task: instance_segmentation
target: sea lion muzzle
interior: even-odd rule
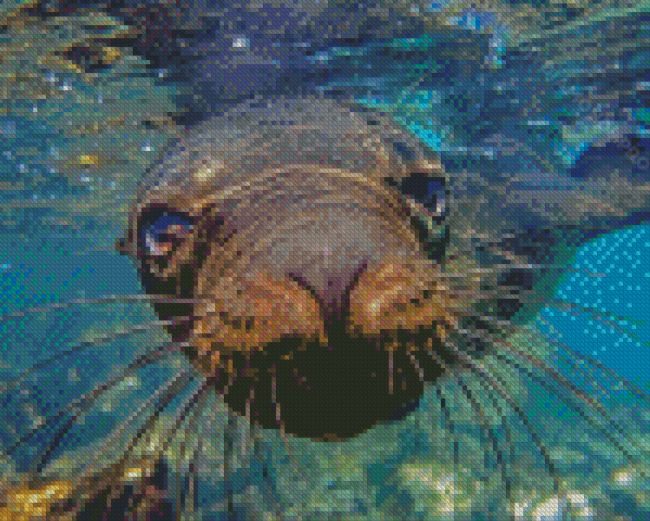
[[[423,378],[434,380],[443,370],[427,356],[413,357],[414,352],[432,350],[445,359],[443,343],[446,328],[455,320],[453,302],[449,301],[441,277],[441,264],[426,246],[445,247],[435,236],[445,226],[445,176],[439,160],[408,133],[385,118],[358,114],[334,102],[316,98],[249,103],[203,124],[176,145],[149,174],[130,218],[129,230],[119,249],[136,257],[144,287],[149,294],[170,297],[168,302],[154,305],[161,318],[174,320],[179,324],[168,328],[174,339],[188,342],[187,355],[206,377],[212,378],[230,408],[266,428],[282,428],[290,435],[337,441],[355,436],[379,422],[395,418],[417,402],[424,388]],[[427,193],[432,185],[439,193]]]

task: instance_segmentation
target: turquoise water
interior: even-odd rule
[[[542,319],[556,329],[562,340],[580,352],[597,358],[625,378],[638,382],[643,387],[650,382],[650,226],[644,225],[621,231],[591,242],[579,252],[574,267],[582,273],[569,275],[556,294],[557,298],[607,313],[599,320],[591,318],[588,313],[561,311],[546,308],[542,314]],[[540,324],[543,330],[546,325]]]
[[[580,352],[595,356],[624,377],[645,385],[650,383],[650,300],[650,225],[641,225],[606,236],[587,244],[578,254],[573,266],[579,273],[569,274],[554,297],[605,313],[599,320],[587,313],[574,310],[566,311],[548,308],[543,311],[540,326],[544,331],[550,323],[562,336],[562,340]],[[136,272],[128,259],[108,251],[84,252],[87,240],[33,235],[26,241],[5,234],[0,252],[0,282],[4,297],[1,305],[2,313],[10,313],[27,307],[84,298],[92,299],[107,295],[140,293]],[[78,312],[70,312],[67,320],[49,329],[46,337],[39,337],[40,329],[33,331],[31,321],[23,322],[19,333],[12,324],[1,324],[3,357],[7,361],[13,358],[12,366],[16,368],[28,365],[32,358],[8,349],[19,337],[24,348],[42,353],[72,340],[87,327],[87,317]]]
[[[456,15],[456,26],[488,35],[485,51],[489,68],[475,75],[461,63],[436,60],[436,51],[454,43],[438,38],[419,38],[362,46],[351,51],[340,48],[323,51],[317,58],[332,69],[328,85],[346,83],[372,87],[377,92],[362,99],[372,107],[385,103],[401,121],[442,154],[447,169],[476,168],[497,173],[523,167],[541,169],[545,160],[565,175],[589,153],[592,142],[615,135],[615,126],[592,120],[563,92],[575,82],[572,70],[557,68],[557,74],[569,83],[550,90],[548,77],[535,74],[534,65],[508,54],[509,29],[494,22],[496,17],[467,11]],[[82,118],[100,108],[118,113],[123,109],[106,109],[110,89],[82,88],[77,75],[58,73],[45,78],[66,96],[55,120],[47,110],[54,102],[43,100],[13,104],[14,113],[0,117],[0,176],[4,182],[21,184],[0,191],[0,266],[1,316],[34,306],[114,295],[141,293],[136,272],[130,261],[112,251],[113,240],[122,232],[125,215],[105,216],[133,194],[117,176],[63,170],[59,161],[67,148],[85,140],[84,148],[92,150],[129,143],[133,162],[162,149],[162,142],[138,136],[139,129],[124,128],[106,140],[76,136],[73,140],[64,132],[66,119]],[[542,310],[538,328],[578,352],[594,356],[624,377],[647,389],[650,381],[650,225],[644,223],[593,240],[578,252],[572,269],[556,292],[556,299],[579,306],[569,311],[552,307]],[[132,324],[146,323],[156,318],[145,305],[81,305],[0,322],[0,379],[8,379],[41,360],[69,349],[91,332],[101,336]],[[84,355],[51,364],[21,388],[27,393],[2,397],[5,410],[18,411],[0,427],[2,446],[10,444],[37,416],[48,417],[132,358],[135,349],[161,339],[154,334],[116,340],[84,351]],[[368,449],[361,452],[361,459],[342,463],[320,484],[328,497],[354,498],[356,512],[373,512],[376,505],[414,501],[416,512],[426,512],[416,486],[407,494],[394,478],[393,469],[418,459],[426,466],[437,448],[415,422],[389,431],[396,439],[370,439],[369,443],[382,443],[382,456]],[[129,396],[111,398],[112,404],[75,428],[56,455],[100,439],[170,374],[162,367],[140,372],[140,385],[124,389]],[[262,448],[271,480],[285,493],[293,487],[287,454],[270,445],[279,438],[271,432],[269,445]],[[647,118],[641,97],[610,107],[622,123],[624,113],[630,135],[646,137]],[[528,145],[531,151],[506,158],[489,137],[502,131]],[[258,468],[248,475],[242,470],[228,486],[238,494],[250,484],[263,482]],[[644,68],[643,50],[629,51],[619,66],[633,72]],[[16,457],[19,464],[28,462],[36,449],[48,443],[44,435],[25,445]],[[122,88],[114,100],[148,98],[139,88]],[[617,164],[639,176],[649,174],[621,153]],[[86,202],[96,199],[105,205],[75,216],[75,201]],[[381,46],[401,51],[388,61],[373,53]],[[427,394],[421,410],[431,409],[437,425],[442,416]],[[319,457],[306,442],[304,463],[307,468]],[[521,109],[536,106],[535,118],[521,119]],[[315,464],[313,482],[324,480]],[[531,83],[513,84],[512,78],[528,78]],[[423,68],[433,75],[420,83]],[[19,109],[32,113],[32,118],[18,116]],[[448,3],[433,6],[434,10],[446,8]],[[553,420],[544,424],[552,430]]]

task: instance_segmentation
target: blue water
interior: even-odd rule
[[[650,384],[650,224],[636,227],[603,237],[588,244],[578,254],[574,267],[583,273],[569,275],[556,294],[557,298],[609,313],[614,317],[604,317],[607,323],[594,319],[587,313],[560,311],[546,308],[541,316],[562,335],[562,340],[581,353],[596,357],[625,378],[635,380],[644,385]]]
[[[66,143],[53,120],[47,124],[4,115],[0,119],[0,176],[4,182],[22,182],[21,189],[0,191],[0,207],[3,223],[12,222],[0,235],[0,287],[3,297],[0,308],[2,314],[24,307],[83,298],[94,298],[109,294],[134,293],[139,291],[137,277],[130,261],[109,251],[122,223],[103,223],[101,215],[74,219],[81,229],[51,233],[45,223],[63,214],[57,211],[57,200],[73,201],[93,198],[92,183],[74,183],[48,165]],[[543,155],[558,168],[570,169],[582,156],[588,155],[590,143],[607,131],[597,125],[588,127],[578,143],[562,139],[561,124],[566,114],[579,115],[571,102],[564,109],[557,106],[558,91],[547,91],[548,105],[540,104],[538,119],[547,121],[543,132],[531,128],[530,122],[513,122],[513,113],[505,109],[516,97],[520,106],[531,105],[535,89],[528,86],[512,87],[507,79],[523,77],[542,84],[544,80],[525,59],[510,59],[499,43],[505,29],[496,27],[491,37],[499,61],[491,72],[482,72],[476,77],[467,77],[458,64],[446,64],[446,74],[406,96],[408,102],[419,107],[412,113],[397,116],[443,157],[447,169],[464,168],[512,172],[538,161],[530,154],[520,153],[508,156],[485,144],[492,133],[504,132],[529,144],[536,155]],[[575,259],[578,274],[567,276],[555,297],[611,315],[598,318],[587,312],[570,313],[550,308],[543,311],[542,319],[553,327],[572,348],[598,358],[625,377],[647,385],[650,380],[650,231],[650,224],[629,228],[588,243]],[[334,85],[355,70],[353,84],[369,84],[382,77],[388,84],[377,88],[377,96],[363,98],[368,105],[375,105],[381,100],[391,104],[405,99],[399,86],[417,79],[417,74],[407,68],[417,66],[423,49],[429,54],[428,68],[441,67],[435,60],[435,39],[417,38],[381,44],[414,53],[415,59],[387,63],[374,56],[379,45],[372,43],[355,49],[352,56],[339,48],[324,52],[322,58],[336,73],[327,82]],[[26,346],[31,342],[42,350],[79,333],[86,325],[83,313],[73,313],[44,339],[27,327],[20,332]],[[618,167],[629,169],[631,176],[648,176],[638,159],[633,161],[616,148]],[[47,201],[47,207],[4,211],[3,203]],[[5,355],[17,337],[10,324],[1,324]],[[457,25],[476,29],[477,16],[459,17]],[[643,110],[632,113],[637,118],[639,135],[645,135]],[[442,124],[438,129],[424,128],[435,120]],[[638,68],[632,55],[624,66]],[[92,182],[104,186],[115,181],[99,179]],[[610,109],[622,112],[623,103]],[[25,356],[17,364],[30,363]],[[466,147],[476,142],[473,152]],[[482,93],[472,102],[473,93]],[[117,190],[116,197],[126,197]],[[580,175],[574,168],[571,175]]]
[[[573,267],[580,273],[569,274],[556,293],[556,298],[605,313],[605,317],[595,318],[587,312],[544,309],[542,319],[556,329],[563,341],[579,352],[594,356],[626,378],[645,384],[650,383],[650,225],[641,225],[605,236],[588,244],[578,253]],[[34,237],[28,242],[3,239],[0,254],[0,285],[4,296],[0,309],[5,314],[26,307],[83,298],[96,298],[111,294],[132,294],[140,291],[136,273],[130,261],[126,258],[110,252],[84,252],[85,239]],[[22,330],[22,338],[46,349],[49,342],[59,342],[76,337],[86,325],[83,312],[77,311],[44,339],[28,328]],[[1,324],[1,337],[13,337],[10,324]],[[21,357],[23,363],[29,363],[29,358]],[[3,341],[2,350],[10,346]]]
[[[141,293],[137,274],[131,262],[110,249],[123,223],[105,223],[99,214],[74,219],[81,229],[48,228],[48,219],[70,216],[57,207],[57,201],[93,198],[93,188],[115,182],[106,178],[74,184],[48,164],[65,145],[58,120],[46,125],[9,115],[0,117],[0,181],[22,183],[20,190],[0,190],[0,316],[33,306],[113,295]],[[429,60],[424,66],[441,73],[419,85],[409,98],[421,97],[420,114],[401,114],[403,122],[442,155],[447,167],[492,169],[496,173],[532,165],[532,156],[499,157],[499,149],[488,146],[487,138],[502,131],[531,147],[536,153],[566,172],[590,151],[590,144],[611,131],[589,122],[577,140],[563,139],[562,124],[581,115],[578,104],[558,108],[559,91],[543,90],[544,80],[525,59],[518,63],[509,56],[505,45],[508,29],[497,25],[493,15],[467,12],[458,15],[457,26],[479,31],[492,25],[487,58],[494,68],[478,76],[468,76],[458,63],[435,64],[436,40],[391,42],[406,49],[421,46]],[[567,273],[554,298],[577,306],[571,311],[549,307],[543,310],[538,322],[539,329],[578,352],[596,358],[625,378],[650,389],[650,224],[634,226],[591,241],[578,252],[572,267],[577,273]],[[91,305],[35,314],[0,323],[0,380],[10,378],[31,365],[71,346],[92,326],[110,333],[119,322],[145,323],[154,318],[148,307]],[[22,433],[32,426],[23,406],[37,404],[37,413],[47,418],[107,376],[119,365],[131,360],[140,340],[136,337],[91,347],[83,355],[47,367],[17,392],[1,398],[0,410],[17,411],[0,427],[0,446],[4,449],[16,440],[11,428]],[[331,84],[348,81],[352,69],[357,83],[376,88],[376,99],[394,103],[402,95],[390,89],[417,80],[421,69],[409,71],[421,58],[391,63],[373,56],[373,45],[357,47],[358,59],[351,59],[344,49],[324,51],[317,58],[332,65]],[[111,411],[102,411],[77,424],[54,457],[62,451],[86,445],[103,437],[134,407],[123,401]],[[394,488],[384,488],[393,464],[397,466],[407,456],[423,453],[426,443],[407,439],[397,454],[363,469],[372,485],[382,485],[381,498],[398,495]],[[647,140],[648,109],[636,107],[644,99],[632,99],[608,108],[633,120],[630,132]],[[140,401],[169,376],[157,374],[158,368],[138,372],[142,387],[130,391],[130,404]],[[32,455],[41,451],[48,442],[46,434],[22,446],[16,462],[24,470]],[[262,481],[259,472],[246,476],[248,468],[235,476],[230,488],[238,492],[255,480]],[[518,120],[512,105],[531,107],[534,101],[539,110],[534,122]],[[642,53],[631,50],[621,68],[647,69]],[[48,201],[48,208],[8,209],[3,205],[18,201],[37,202]],[[649,174],[622,154],[617,164],[637,175]],[[530,406],[546,407],[546,393],[532,398]],[[508,81],[515,76],[527,78],[532,83],[515,87]],[[271,482],[284,470],[268,463]],[[447,2],[432,4],[433,11],[444,8]],[[148,140],[138,147],[141,152],[150,147]],[[438,128],[423,128],[423,124],[439,123]],[[116,193],[116,197],[128,199],[130,194]],[[124,98],[135,96],[125,88]],[[334,495],[337,482],[330,481]],[[341,63],[360,67],[340,67]]]

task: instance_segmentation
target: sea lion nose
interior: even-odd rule
[[[306,291],[310,292],[323,308],[326,314],[333,313],[340,317],[359,276],[369,267],[380,263],[382,258],[399,253],[406,257],[410,255],[403,240],[393,234],[377,219],[370,219],[352,212],[335,215],[331,212],[323,215],[315,215],[307,222],[287,222],[282,230],[271,230],[256,243],[247,270],[248,277],[263,272],[278,280],[287,279],[293,280]]]

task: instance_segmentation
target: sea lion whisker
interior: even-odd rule
[[[249,425],[251,424],[250,419],[251,421],[251,404],[254,400],[254,397],[255,389],[253,385],[251,385],[250,392],[248,397],[245,402],[245,417]]]
[[[388,349],[388,390],[389,394],[393,394],[394,388],[394,350],[396,347],[394,342]]]
[[[130,453],[135,447],[136,443],[144,433],[150,431],[157,420],[160,414],[169,404],[172,398],[185,389],[198,377],[191,372],[183,371],[156,389],[152,395],[148,398],[125,420],[117,427],[113,429],[111,434],[97,456],[94,460],[99,461],[107,456],[110,449],[119,445],[117,443],[120,436],[137,421],[145,410],[155,404],[155,411],[149,415],[143,426],[138,431],[131,439],[127,445],[126,453]],[[88,477],[94,474],[96,465],[91,462],[82,470],[81,475]]]
[[[192,473],[192,461],[197,457],[197,453],[200,448],[200,442],[197,433],[199,424],[197,421],[197,415],[202,409],[207,396],[203,394],[196,406],[198,408],[192,413],[187,431],[187,435],[181,440],[180,456],[177,460],[177,482],[176,490],[177,494],[176,513],[176,520],[180,521],[182,513],[186,510],[185,507],[187,500],[185,479],[181,487],[182,467],[185,461],[187,445],[187,438],[197,437],[197,443],[190,460],[190,482],[195,477]],[[190,507],[189,511],[193,511],[193,498],[190,498]]]
[[[627,317],[619,316],[607,311],[600,310],[590,307],[570,302],[552,300],[544,303],[548,307],[559,309],[570,313],[574,316],[579,316],[583,314],[589,315],[590,319],[594,320],[603,325],[607,326],[613,331],[647,346],[650,346],[649,344],[627,329],[621,326],[616,322],[629,322],[635,325],[646,323],[642,321],[637,321]]]
[[[235,451],[234,453],[236,422],[236,416],[227,407],[227,419],[226,424],[223,428],[223,481],[227,491],[227,506],[229,515],[233,512],[234,506],[232,489],[230,485],[231,481],[231,474],[234,463]],[[235,375],[233,371],[228,371],[228,382],[221,392],[223,396],[227,395],[231,386],[234,382]]]
[[[449,385],[445,386],[436,386],[436,392],[442,408],[445,419],[445,426],[449,424],[449,430],[453,439],[453,453],[454,471],[456,475],[460,475],[461,447],[461,443],[466,443],[468,447],[463,447],[464,450],[471,450],[471,435],[469,435],[467,429],[462,427],[457,427],[463,423],[462,412],[459,412],[458,424],[452,419],[452,415],[444,395],[449,395],[449,402],[457,404],[460,408],[462,403],[455,395],[460,391],[456,388],[463,388],[463,385],[457,380],[455,374],[449,379],[449,383],[454,383],[454,388],[449,388]],[[486,436],[491,442],[491,432],[487,427],[487,423],[484,417],[479,419],[479,424],[481,435]],[[487,443],[480,443],[480,449],[482,450],[484,457],[488,457],[488,453],[494,449],[489,447]],[[468,403],[473,415],[476,414],[474,406],[463,392],[464,401]],[[497,458],[500,466],[504,458]]]
[[[155,320],[145,324],[141,324],[115,331],[107,335],[79,342],[69,347],[64,351],[51,356],[42,361],[35,364],[24,370],[17,376],[0,385],[0,393],[3,393],[19,385],[32,375],[39,370],[50,366],[50,365],[71,355],[94,346],[112,342],[118,339],[128,337],[135,334],[159,329],[161,326],[176,325],[177,321],[167,321]]]
[[[510,502],[510,487],[507,485],[509,481],[507,474],[506,462],[492,429],[488,425],[483,408],[477,400],[473,396],[469,387],[461,376],[455,374],[453,378],[459,385],[462,389],[463,393],[478,417],[481,429],[490,441],[494,452],[497,458],[497,463],[501,470],[502,479],[506,488],[506,497]],[[497,405],[497,410],[500,414],[500,409]],[[503,419],[503,414],[499,416]],[[513,450],[511,444],[510,449]]]
[[[100,490],[112,491],[120,481],[115,479],[116,475],[124,475],[124,465],[135,446],[135,441],[151,428],[160,411],[164,409],[172,398],[197,377],[182,373],[177,378],[173,378],[159,387],[146,402],[139,407],[132,415],[113,431],[104,445],[93,458],[79,473],[73,483],[74,490],[66,495],[67,501],[63,514],[66,519],[76,519],[83,508],[94,499]],[[134,423],[144,410],[155,401],[162,402],[162,406],[158,403],[158,411],[149,417],[148,424],[144,429],[139,429],[118,463],[108,464],[104,467],[97,464],[105,458],[110,450],[116,446],[115,442],[121,433]],[[46,450],[32,467],[31,479],[47,479],[43,474],[52,451]]]
[[[588,270],[571,267],[567,267],[557,264],[550,263],[548,264],[521,263],[506,262],[508,263],[491,263],[489,267],[473,268],[469,268],[458,274],[453,275],[457,278],[463,279],[465,274],[486,274],[503,273],[513,269],[540,270],[551,270],[555,273],[585,274],[593,277],[604,276],[604,274],[594,273]]]
[[[452,380],[456,382],[462,389],[473,410],[478,415],[482,430],[492,444],[493,449],[497,457],[497,463],[501,470],[502,478],[506,487],[506,495],[509,499],[511,492],[510,481],[506,467],[506,462],[496,439],[492,431],[488,426],[484,411],[479,402],[474,399],[469,388],[461,377],[456,373],[445,363],[443,359],[431,351],[427,352],[442,368],[446,372],[453,375]],[[506,442],[510,448],[511,454],[514,454],[514,446],[509,428],[505,420],[505,416],[498,405],[495,400],[495,406],[505,428],[506,432]],[[436,392],[440,402],[445,417],[445,421],[450,424],[450,430],[453,436],[454,428],[453,421],[451,420],[449,412],[446,408],[444,399],[440,386],[436,386]],[[458,459],[457,441],[454,439],[454,461],[456,467]],[[480,384],[484,389],[488,390],[483,381],[479,379]],[[411,355],[413,359],[417,362],[414,356]]]
[[[280,432],[284,447],[288,454],[290,459],[293,460],[294,467],[300,474],[302,478],[302,482],[304,486],[307,486],[307,477],[300,464],[299,465],[291,448],[289,442],[289,437],[285,430],[281,417],[281,404],[277,400],[277,395],[276,391],[277,387],[277,376],[275,370],[275,366],[271,370],[271,398],[276,410],[276,420],[280,426]]]
[[[547,338],[552,343],[564,349],[567,353],[562,353],[562,356],[577,366],[575,359],[597,368],[614,381],[615,381],[617,386],[620,386],[646,401],[650,400],[650,395],[637,386],[618,374],[615,370],[609,368],[597,359],[585,353],[579,353],[570,347],[568,344],[550,336],[550,334],[540,331],[541,334]]]
[[[581,366],[576,360],[593,369],[595,367],[600,370],[612,380],[616,382],[617,386],[621,386],[626,390],[637,395],[642,399],[646,401],[650,399],[650,395],[620,375],[614,370],[605,366],[602,362],[585,353],[579,353],[573,349],[565,342],[563,342],[540,329],[532,329],[530,326],[517,324],[510,321],[495,321],[493,317],[482,317],[483,320],[497,323],[508,329],[510,334],[523,333],[532,331],[545,337],[550,344],[559,348],[555,355],[562,356],[573,368],[584,372],[588,370]],[[598,380],[593,378],[595,385],[598,385]],[[567,353],[562,353],[563,349]],[[588,374],[592,374],[590,370]]]
[[[584,306],[578,303],[561,300],[547,298],[542,291],[533,289],[518,290],[517,294],[511,296],[513,300],[518,300],[524,304],[541,305],[547,307],[559,309],[564,311],[571,312],[576,316],[580,313],[591,315],[593,319],[598,320],[604,325],[612,326],[612,321],[623,322],[629,322],[635,325],[645,324],[644,321],[635,320],[630,317],[620,316],[605,310],[601,310],[588,306]],[[508,285],[500,284],[498,288],[482,290],[480,291],[488,295],[503,296],[506,289],[511,288],[519,288],[515,285]],[[620,333],[630,335],[629,331],[619,329],[615,330]],[[466,293],[471,293],[471,290]]]
[[[506,285],[500,284],[497,289],[493,289],[482,290],[481,294],[485,296],[493,295],[498,296],[503,296],[504,292],[509,288],[518,289],[517,294],[511,296],[511,300],[530,305],[540,305],[544,307],[553,308],[570,313],[574,316],[579,316],[583,314],[589,315],[590,319],[594,320],[616,332],[640,343],[644,343],[644,341],[629,330],[619,325],[619,323],[628,322],[634,325],[645,324],[644,321],[635,320],[630,317],[620,316],[608,311],[599,309],[589,306],[585,306],[578,303],[555,299],[550,299],[542,292],[534,288],[521,290],[515,285]],[[490,320],[486,315],[485,320]]]
[[[199,480],[199,463],[202,452],[202,440],[200,436],[197,436],[197,443],[190,461],[189,468],[189,479],[186,503],[189,506],[188,511],[191,513],[195,512],[198,508]]]
[[[510,452],[510,460],[514,462],[515,452],[515,445],[511,430],[507,420],[507,415],[500,407],[494,395],[492,390],[484,379],[477,379],[479,385],[492,397],[493,405],[497,411],[497,413],[501,419],[501,424],[505,433],[505,442]],[[506,469],[505,464],[502,468],[502,478],[505,484],[506,490],[506,495],[509,499],[511,496],[511,478],[505,471]]]
[[[513,352],[511,343],[502,340],[491,338],[491,342],[495,345],[494,356],[499,359],[503,359],[509,366],[513,366],[515,362],[504,355],[507,354],[540,372],[545,376],[551,378],[558,387],[563,389],[569,396],[588,409],[597,417],[602,416],[607,423],[607,426],[595,425],[592,418],[585,417],[586,421],[609,439],[609,427],[615,427],[619,433],[625,431],[621,427],[620,421],[616,421],[611,417],[606,408],[596,397],[588,396],[585,391],[576,388],[571,381],[559,374],[559,362],[555,362],[555,367],[548,366],[540,357],[534,357],[528,352],[517,351]],[[594,375],[594,368],[597,364],[592,364],[580,354],[573,351],[564,343],[549,336],[549,340],[551,344],[569,351],[569,353],[563,353],[559,348],[554,358],[562,357],[579,375],[592,383],[601,396],[607,397],[609,392],[598,383],[598,377]],[[616,383],[632,393],[636,392],[633,385],[625,385],[613,372]],[[537,381],[531,370],[524,367],[515,366],[516,368],[525,371],[528,376]],[[530,328],[514,325],[513,329],[517,332],[526,331]],[[543,377],[539,379],[541,385],[548,389],[547,379]],[[642,422],[641,418],[634,416],[624,421]],[[582,410],[577,409],[569,403],[572,409],[582,414]],[[631,438],[630,443],[639,448],[637,443]],[[638,391],[640,396],[644,392]],[[489,334],[484,334],[487,339]],[[616,447],[623,452],[621,447]]]
[[[35,426],[6,449],[6,454],[12,456],[19,447],[45,428],[49,428],[66,414],[71,416],[67,423],[57,430],[57,436],[66,433],[78,419],[90,409],[100,396],[110,390],[140,369],[153,362],[159,361],[165,354],[164,350],[159,346],[137,357],[128,364],[117,370],[112,372],[109,379],[98,384],[89,392],[82,395],[69,404],[62,408],[53,416]]]
[[[618,315],[609,311],[600,309],[590,306],[586,306],[579,303],[545,297],[544,293],[538,290],[532,289],[527,289],[518,292],[517,297],[522,303],[541,305],[570,313],[574,316],[579,316],[583,314],[589,315],[591,320],[595,320],[622,335],[624,335],[638,342],[643,343],[643,341],[629,331],[620,327],[617,323],[628,322],[633,325],[645,325],[647,321],[633,319],[632,317]],[[512,286],[501,286],[507,288]]]
[[[612,380],[610,375],[596,375],[596,365],[585,359],[578,353],[562,353],[558,351],[555,357],[557,359],[556,366],[563,362],[569,364],[573,371],[577,372],[581,378],[590,382],[595,388],[594,393],[598,394],[606,399],[610,397],[612,391],[620,391],[621,388],[635,396],[640,400],[644,400],[642,391],[635,391],[635,387],[629,384],[627,385],[620,380]],[[636,414],[629,409],[632,400],[632,396],[626,395],[624,399],[628,402],[626,408],[629,412],[620,420],[610,420],[612,425],[617,426],[619,433],[629,431],[629,424],[635,424],[641,429],[648,425],[648,420],[641,414]],[[613,385],[613,389],[605,389],[599,382],[599,378],[603,378],[609,383]],[[638,447],[635,441],[631,438],[626,438],[632,443]],[[623,430],[620,426],[623,423],[627,424]],[[557,346],[563,346],[563,343],[558,341]],[[565,350],[570,348],[566,345]]]
[[[252,439],[252,451],[259,464],[261,469],[264,469],[265,465],[263,451],[260,451],[260,429],[251,423],[251,403],[254,403],[255,389],[252,385],[249,396],[246,400],[246,420],[251,430],[250,438]],[[279,504],[276,504],[276,515],[280,516],[281,513]],[[266,484],[266,480],[262,479],[263,483]],[[293,454],[289,451],[291,458]],[[272,495],[272,490],[270,490],[270,495]]]
[[[519,405],[500,384],[500,379],[498,375],[490,375],[467,355],[453,342],[450,340],[445,343],[449,348],[453,350],[456,356],[466,368],[478,377],[483,379],[489,383],[518,415],[528,430],[534,442],[544,459],[546,467],[554,482],[554,493],[558,493],[560,488],[559,477],[556,468],[550,458],[548,450],[535,430]],[[434,357],[439,358],[432,352],[428,353]]]
[[[609,432],[609,427],[614,427],[620,434],[624,431],[623,427],[612,419],[600,402],[594,398],[589,397],[573,386],[570,381],[559,375],[552,368],[544,369],[540,369],[539,360],[535,359],[537,361],[532,365],[542,371],[545,375],[550,376],[552,381],[560,388],[564,388],[568,396],[572,398],[579,398],[581,404],[586,407],[596,409],[598,414],[602,416],[608,425],[605,426],[597,424],[592,417],[585,414],[582,409],[574,405],[571,400],[565,401],[574,411],[578,413],[595,429],[603,434],[607,439],[611,443],[625,456],[629,463],[632,463],[634,458],[630,454]],[[493,356],[509,365],[525,371],[532,380],[537,381],[546,389],[551,391],[546,378],[535,378],[533,373],[519,364],[515,364],[514,360],[510,358],[502,353],[498,353]],[[639,449],[643,450],[632,437],[631,439],[625,440]],[[524,360],[523,358],[508,352],[518,360]]]
[[[235,443],[235,436],[234,434],[236,423],[235,415],[228,410],[227,421],[224,431],[224,485],[227,490],[227,501],[228,515],[232,514],[234,510],[233,492],[231,482],[231,478],[233,473],[235,453],[234,447]]]
[[[565,391],[571,398],[580,400],[580,404],[592,410],[596,415],[600,414],[608,424],[607,427],[615,427],[621,432],[621,427],[613,420],[604,407],[596,398],[589,397],[583,392],[575,387],[571,381],[561,375],[541,359],[533,356],[529,353],[514,348],[512,343],[492,338],[487,334],[482,335],[489,338],[496,347],[492,356],[505,362],[509,365],[522,370],[533,380],[538,380],[545,389],[550,390],[546,378],[536,379],[532,371],[522,365],[515,364],[514,360],[504,354],[509,354],[513,358],[540,371],[543,375],[548,376],[557,386]],[[591,416],[586,416],[581,409],[576,407],[568,400],[569,406],[584,417],[587,422],[593,427],[604,434],[622,453],[626,451],[610,436],[608,428],[596,424]],[[636,446],[635,442],[631,440],[632,444]]]
[[[32,313],[46,313],[55,310],[70,308],[76,306],[110,304],[130,304],[140,302],[177,304],[204,304],[210,302],[205,299],[186,299],[167,296],[134,294],[126,294],[122,295],[110,295],[93,299],[75,299],[63,302],[58,302],[45,305],[32,307],[22,310],[0,315],[0,323],[10,320],[24,317]]]
[[[198,389],[187,397],[174,416],[172,427],[167,431],[163,432],[161,438],[164,442],[155,450],[155,459],[159,460],[161,455],[166,451],[168,445],[178,429],[187,418],[187,414],[192,414],[196,412],[195,408],[199,400],[209,388],[210,384],[209,379],[202,379]],[[169,403],[170,399],[173,395],[166,393],[163,402],[163,407],[160,408],[148,418],[146,428],[138,429],[138,433],[131,439],[127,447],[116,466],[120,467],[125,465],[128,460],[135,449],[143,434],[146,433],[145,442],[148,442],[153,434],[153,426],[159,418],[159,415]],[[107,484],[103,483],[104,480],[100,479],[93,482],[83,492],[86,497],[95,495],[98,490],[102,490]],[[81,508],[83,508],[83,504],[77,504],[75,509],[73,519],[77,517]],[[84,475],[90,477],[87,470]],[[172,378],[172,382],[179,381]],[[196,378],[190,378],[191,381]]]
[[[443,413],[445,423],[442,430],[446,430],[446,425],[449,425],[449,431],[453,438],[454,452],[454,464],[455,472],[458,473],[459,457],[459,443],[456,437],[455,424],[452,418],[441,389],[440,386],[435,386],[435,390]]]
[[[414,368],[417,373],[419,378],[421,382],[426,383],[427,381],[425,377],[423,369],[420,366],[419,362],[413,353],[414,352],[409,352],[409,359],[411,364]]]

